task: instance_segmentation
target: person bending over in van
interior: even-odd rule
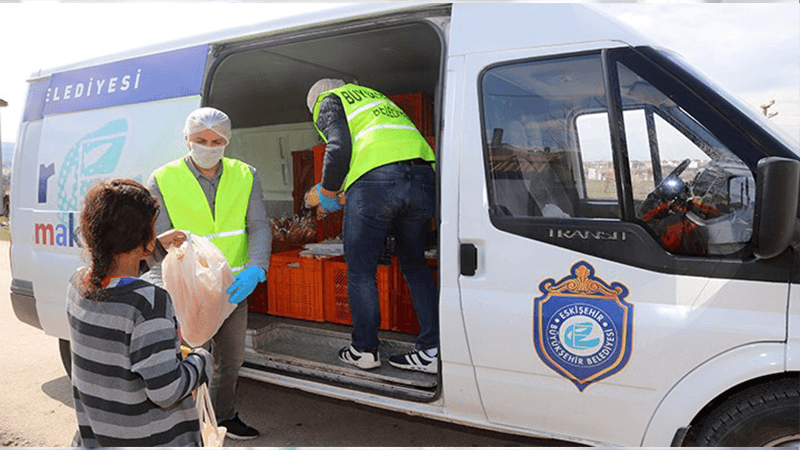
[[[231,136],[231,122],[225,112],[205,106],[190,113],[185,122],[184,137],[189,150],[188,154],[155,170],[148,180],[147,187],[161,202],[161,211],[156,224],[158,233],[171,229],[185,230],[208,238],[222,251],[233,270],[236,279],[228,291],[231,296],[229,301],[239,305],[225,321],[216,334],[204,347],[211,348],[216,365],[209,389],[219,425],[227,428],[227,436],[234,439],[255,439],[260,433],[239,418],[234,401],[239,370],[244,360],[248,307],[246,299],[259,282],[266,280],[271,250],[271,231],[263,202],[263,193],[260,180],[253,167],[235,159],[222,157]],[[149,272],[149,276],[158,286],[164,286],[159,263]]]
[[[311,86],[306,101],[315,126],[326,143],[321,183],[314,187],[320,199],[323,212],[333,212],[342,208],[337,200],[338,191],[345,191],[343,236],[347,266],[349,304],[353,326],[351,344],[338,352],[341,361],[363,369],[380,367],[378,330],[380,322],[380,312],[376,272],[385,237],[390,227],[394,229],[397,253],[403,275],[409,286],[420,329],[413,351],[389,357],[389,363],[395,367],[432,373],[438,372],[439,320],[438,292],[424,256],[430,220],[435,214],[435,193],[434,154],[427,142],[404,112],[384,95],[372,89],[333,79],[321,79]]]
[[[68,291],[67,315],[70,326],[73,395],[78,427],[72,446],[92,447],[143,446],[200,446],[199,418],[190,392],[209,378],[213,369],[211,353],[202,348],[195,348],[182,360],[176,318],[168,292],[139,278],[140,263],[155,251],[156,243],[155,219],[159,211],[157,201],[141,184],[130,180],[115,180],[98,184],[88,191],[81,217],[80,234],[91,258],[91,267],[80,268],[72,278]],[[165,247],[186,238],[182,233],[169,233],[159,238]]]

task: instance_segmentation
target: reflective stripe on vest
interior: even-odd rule
[[[343,187],[345,190],[362,175],[377,167],[394,162],[418,158],[430,161],[435,161],[435,155],[427,142],[404,112],[384,95],[375,90],[350,84],[320,94],[314,107],[313,118],[315,128],[322,99],[326,96],[332,94],[340,98],[345,111],[351,136],[352,150],[348,173]],[[318,128],[321,137],[328,141]]]
[[[235,274],[244,269],[248,261],[248,237],[246,233],[246,218],[250,193],[253,185],[253,177],[249,166],[235,159],[223,158],[222,176],[215,196],[215,214],[212,215],[208,201],[199,183],[182,158],[156,169],[155,177],[163,197],[173,228],[188,231],[195,235],[207,237],[222,251]]]

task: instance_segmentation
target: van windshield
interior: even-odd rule
[[[690,76],[700,83],[712,89],[738,110],[754,122],[767,130],[774,138],[778,140],[788,148],[797,154],[797,150],[800,144],[783,129],[762,115],[753,110],[753,108],[735,95],[727,91],[716,83],[707,75],[700,70],[686,62],[680,55],[664,49],[657,49],[656,51],[670,61],[685,71]]]

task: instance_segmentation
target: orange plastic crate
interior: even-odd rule
[[[326,144],[320,144],[322,145],[312,146],[313,157],[314,171],[314,175],[315,183],[317,184],[321,182],[323,165],[326,148]]]
[[[390,96],[388,98],[404,111],[423,135],[434,135],[433,118],[433,103],[431,97],[426,94],[420,93],[412,93]]]
[[[334,213],[328,214],[322,219],[316,221],[317,241],[320,242],[330,238],[334,238],[342,234],[343,216],[343,211],[339,211]]]
[[[259,282],[253,292],[247,297],[248,305],[248,310],[251,311],[261,313],[268,313],[268,297],[266,285],[266,282]]]
[[[300,249],[287,252],[272,254],[270,264],[267,282],[268,294],[268,313],[274,315],[323,322],[324,320],[323,295],[322,260],[299,257]]]
[[[324,289],[325,321],[349,325],[352,324],[347,291],[347,265],[343,257],[327,258],[323,264],[323,268],[325,283]],[[376,276],[379,298],[381,318],[380,329],[389,329],[391,322],[390,300],[391,278],[390,266],[378,265]]]
[[[392,273],[392,296],[391,300],[392,322],[389,329],[396,331],[413,334],[418,334],[420,330],[418,321],[416,316],[410,291],[404,278],[396,256],[393,256],[391,265]],[[435,282],[438,283],[437,276],[438,261],[434,259],[428,259],[427,262]]]

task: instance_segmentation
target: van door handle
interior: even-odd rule
[[[471,244],[460,244],[460,269],[461,275],[468,276],[472,276],[476,273],[477,267],[477,249],[475,245]]]

